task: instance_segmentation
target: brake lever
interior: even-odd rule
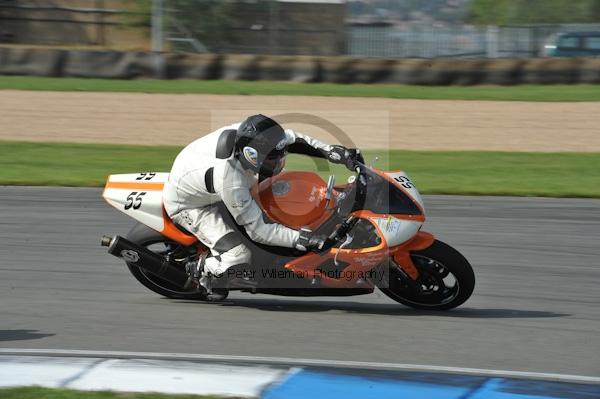
[[[329,250],[338,242],[339,242],[342,236],[343,235],[347,236],[349,231],[352,229],[359,219],[353,216],[351,216],[342,222],[340,226],[327,237],[322,248],[315,252],[319,254],[323,254]]]
[[[353,235],[347,234],[346,233],[346,238],[344,242],[338,249],[335,256],[334,257],[334,262],[335,266],[339,266],[338,261],[337,263],[337,258],[342,249],[348,245],[353,241]]]

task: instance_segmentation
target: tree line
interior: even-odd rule
[[[600,0],[472,0],[469,6],[466,22],[478,24],[491,24],[498,25],[521,24],[552,23],[585,23],[600,22]]]

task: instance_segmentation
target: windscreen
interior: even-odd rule
[[[363,209],[382,214],[393,214],[422,215],[419,207],[414,203],[410,197],[388,180],[367,168],[365,174],[367,181],[367,185],[365,201]]]

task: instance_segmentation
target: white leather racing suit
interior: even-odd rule
[[[263,244],[293,248],[298,238],[300,232],[280,224],[268,222],[257,204],[251,196],[250,189],[257,181],[257,175],[243,168],[232,152],[223,157],[222,150],[218,153],[221,143],[219,139],[226,131],[237,130],[239,123],[221,128],[196,140],[184,148],[176,158],[163,192],[164,205],[168,214],[174,221],[191,232],[210,249],[213,256],[206,259],[204,270],[215,275],[220,275],[232,266],[251,263],[251,251],[239,240],[239,233],[222,218],[222,206],[217,205],[222,202],[237,224],[243,227],[251,240]],[[331,147],[317,140],[290,130],[286,128],[285,133],[290,145],[304,147],[304,151],[296,151],[318,156],[329,151]]]

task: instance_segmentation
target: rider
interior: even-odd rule
[[[329,145],[289,129],[284,129],[273,119],[260,114],[248,117],[245,121],[221,128],[189,144],[177,156],[164,189],[163,197],[165,209],[172,220],[191,232],[210,249],[212,256],[200,260],[198,267],[205,277],[201,280],[206,287],[207,276],[221,276],[227,269],[246,271],[251,261],[251,252],[243,243],[235,228],[225,221],[222,212],[228,211],[238,225],[244,228],[250,239],[258,243],[307,251],[321,246],[324,240],[307,229],[295,230],[269,220],[251,196],[250,188],[260,179],[276,175],[282,171],[288,151],[325,158],[334,163],[352,165],[358,151],[348,149],[340,145]]]

